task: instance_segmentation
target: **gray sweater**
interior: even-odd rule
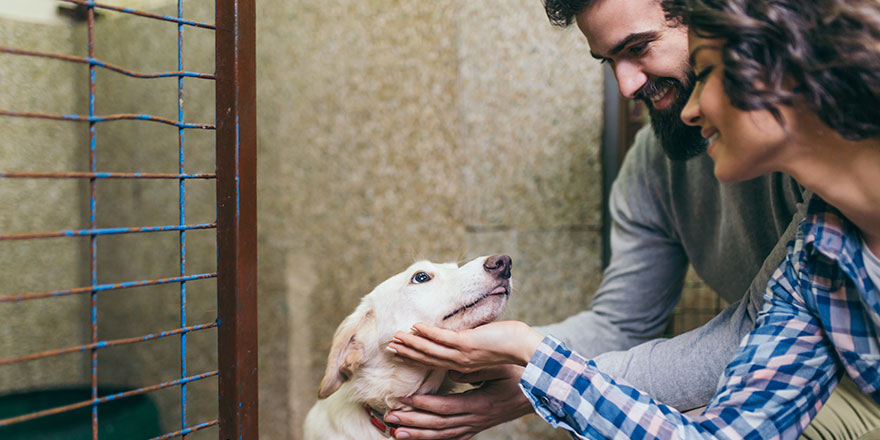
[[[681,410],[704,406],[714,393],[721,374],[742,339],[753,327],[767,281],[783,258],[786,244],[794,238],[796,226],[805,212],[803,189],[791,178],[778,172],[736,184],[722,184],[714,177],[712,160],[706,153],[688,161],[671,161],[666,157],[649,127],[645,127],[637,135],[611,191],[610,209],[613,222],[611,236],[612,258],[589,310],[537,330],[556,336],[581,355],[593,358],[602,371],[623,379],[660,401]],[[689,261],[701,278],[731,306],[701,327],[670,339],[657,339],[666,327],[669,315],[680,296]]]

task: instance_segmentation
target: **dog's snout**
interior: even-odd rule
[[[511,271],[512,259],[507,255],[494,255],[486,258],[483,266],[486,271],[501,279],[509,279],[511,275]]]

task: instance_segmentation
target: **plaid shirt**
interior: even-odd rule
[[[600,372],[594,363],[566,349],[562,343],[549,336],[544,339],[523,374],[520,385],[540,416],[553,425],[565,428],[578,438],[774,438],[795,439],[821,408],[845,371],[863,391],[880,403],[880,292],[867,275],[861,250],[862,242],[858,230],[835,209],[814,195],[794,242],[789,246],[787,255],[768,284],[763,308],[758,316],[755,329],[742,342],[735,357],[727,366],[715,395],[701,416],[686,417],[674,409],[656,402],[643,393]]]

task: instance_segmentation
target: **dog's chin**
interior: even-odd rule
[[[502,293],[494,293],[480,299],[476,303],[457,313],[444,319],[437,326],[455,331],[469,329],[494,321],[501,313],[508,299],[509,293],[506,290]]]

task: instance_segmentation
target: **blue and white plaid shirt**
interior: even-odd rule
[[[858,230],[834,208],[814,195],[794,242],[789,245],[787,256],[773,275],[765,294],[765,302],[756,322],[756,328],[742,342],[735,357],[727,366],[715,396],[700,416],[685,417],[673,408],[660,404],[641,392],[600,372],[594,363],[566,349],[562,343],[551,337],[545,338],[523,374],[520,385],[540,416],[553,425],[565,428],[580,438],[772,438],[795,439],[821,408],[845,371],[863,391],[880,403],[880,289],[873,284],[866,272],[861,249],[863,245]]]

